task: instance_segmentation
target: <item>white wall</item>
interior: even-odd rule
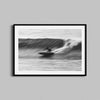
[[[99,45],[100,41],[100,23],[99,25],[100,19],[100,15],[99,11],[100,7],[100,3],[99,0],[0,0],[0,100],[99,100],[100,98],[100,67],[99,59],[100,51]],[[56,23],[63,24],[87,24],[88,26],[88,30],[87,34],[88,38],[88,72],[86,77],[12,77],[11,75],[12,61],[11,57],[12,51],[12,40],[11,25],[14,24],[21,24],[19,23],[24,24],[58,24]]]

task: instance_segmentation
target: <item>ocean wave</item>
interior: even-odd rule
[[[53,59],[72,59],[70,60],[74,59],[72,60],[77,59],[81,59],[81,41],[79,41],[71,39],[64,40],[58,39],[40,39],[36,40],[38,39],[34,39],[32,40],[29,39],[25,40],[20,40],[19,43],[19,48],[20,50],[19,57],[34,57],[32,58],[36,57],[37,58],[41,56],[38,54],[38,53],[45,50],[44,49],[44,48],[49,47],[53,50],[51,51],[55,53],[54,54],[50,59],[52,58]],[[22,45],[23,44],[25,45]]]

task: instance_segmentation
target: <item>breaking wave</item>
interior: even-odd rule
[[[73,48],[78,47],[79,47],[77,50],[81,50],[81,42],[74,40],[69,39],[67,40],[66,40],[63,47],[56,49],[53,51],[54,53],[58,54],[62,53],[60,54],[65,53],[63,54],[67,53],[73,49]],[[80,47],[79,46],[80,44]]]
[[[76,59],[74,60],[79,59],[81,59],[81,41],[70,39],[65,40],[57,39],[41,39],[35,40],[37,39],[32,40],[31,38],[31,40],[27,39],[28,40],[20,40],[19,44],[20,52],[19,56],[22,57],[22,56],[27,57],[33,57],[37,56],[36,57],[40,56],[38,53],[44,50],[44,48],[48,46],[49,47],[53,50],[51,51],[54,52],[54,56],[52,56],[52,58],[57,59],[57,58],[60,59],[58,58],[65,59]]]

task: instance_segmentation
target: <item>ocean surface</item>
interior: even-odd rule
[[[64,55],[66,54],[60,52],[59,54],[59,52],[54,55],[51,57],[43,57],[38,53],[42,51],[42,49],[19,49],[19,71],[81,71],[81,60],[79,56],[81,54],[78,52],[72,52],[68,54]]]

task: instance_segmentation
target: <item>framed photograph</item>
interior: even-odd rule
[[[87,29],[86,24],[14,24],[13,27],[13,76],[86,76],[86,63],[87,59],[86,50],[86,35]]]

